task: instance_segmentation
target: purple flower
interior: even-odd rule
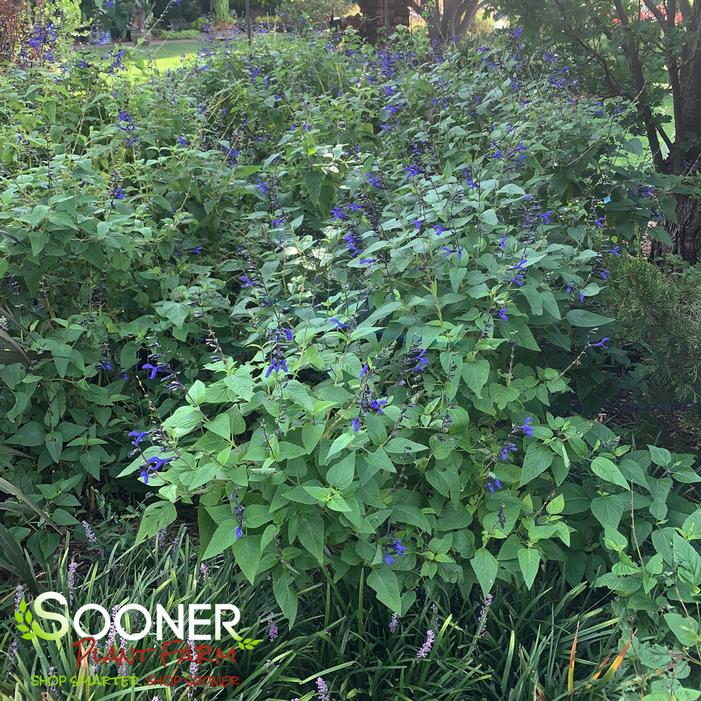
[[[437,224],[433,226],[433,227],[435,231],[435,235],[439,236],[441,235],[445,232],[445,228],[438,224]]]
[[[322,677],[318,677],[316,681],[317,693],[317,697],[318,701],[330,701],[330,696],[329,692],[328,687],[325,681]]]
[[[242,288],[256,287],[257,286],[255,282],[247,275],[242,275],[238,277],[242,284]]]
[[[149,435],[149,431],[141,431],[136,430],[129,432],[128,436],[134,438],[132,442],[133,446],[138,446],[141,441],[147,436]]]
[[[356,433],[360,430],[361,426],[361,417],[359,416],[352,419],[352,425],[354,433]]]
[[[515,284],[519,287],[521,287],[525,284],[525,280],[524,275],[519,273],[510,279],[510,282]]]
[[[595,227],[599,228],[603,227],[605,222],[606,218],[605,216],[600,216],[602,217],[597,218],[594,222]]]
[[[419,659],[425,659],[430,652],[432,648],[435,641],[435,633],[432,629],[428,629],[426,635],[426,637],[424,642],[417,652],[415,656]]]
[[[599,272],[599,276],[601,279],[605,281],[609,279],[610,273],[608,269],[603,269],[603,270]]]
[[[520,261],[510,268],[511,269],[520,271],[525,270],[527,263],[527,258],[522,258]]]
[[[390,633],[394,634],[398,628],[399,622],[398,615],[395,613],[393,613],[388,625],[388,629]]]
[[[369,402],[369,407],[375,411],[380,414],[384,414],[383,407],[388,403],[386,399],[376,399]]]
[[[338,329],[342,330],[350,328],[349,327],[349,326],[335,317],[331,317],[329,321]]]
[[[617,257],[621,256],[621,245],[617,245],[607,251],[609,253]]]
[[[472,174],[470,168],[465,167],[462,172],[467,184],[470,189],[477,189],[478,185],[472,177]]]
[[[395,561],[392,555],[389,550],[387,550],[384,559],[386,564],[392,566],[395,562]]]
[[[277,373],[281,371],[288,372],[288,367],[285,358],[279,358],[273,357],[269,365],[265,374],[265,378],[268,378],[273,372]]]
[[[507,243],[507,236],[505,235],[501,237],[501,238],[498,245],[501,250],[505,250]]]
[[[532,421],[532,417],[528,416],[525,420],[523,424],[519,427],[522,432],[527,436],[534,436],[534,431],[531,425]]]
[[[334,218],[340,220],[346,220],[347,216],[342,207],[336,206],[331,209],[331,213]]]
[[[367,173],[366,178],[369,183],[373,187],[377,189],[383,189],[383,184],[382,179],[373,173]]]
[[[554,212],[553,210],[549,210],[545,212],[538,214],[538,216],[541,220],[544,225],[550,223],[550,219]]]
[[[516,27],[513,31],[512,33],[512,37],[516,39],[520,38],[524,31],[522,27]]]
[[[501,460],[506,463],[509,453],[512,452],[517,452],[517,448],[516,445],[510,442],[506,442],[501,450]]]
[[[199,255],[203,252],[203,247],[201,246],[197,246],[190,249],[189,248],[189,252],[195,254],[195,255]]]
[[[499,311],[499,315],[500,319],[504,321],[508,321],[509,319],[506,308],[502,307]]]
[[[428,364],[428,359],[426,355],[427,350],[423,348],[417,348],[410,356],[410,362],[413,366],[410,371],[417,373],[422,372]]]
[[[402,544],[400,539],[396,538],[392,541],[392,548],[395,554],[401,557],[406,553],[406,547]]]
[[[279,634],[278,625],[272,620],[272,616],[270,616],[268,620],[267,628],[267,632],[270,643],[276,640]]]
[[[185,147],[189,145],[189,143],[187,139],[183,136],[178,136],[177,139],[177,144],[180,146]]]
[[[168,368],[164,366],[160,365],[154,365],[150,363],[146,363],[142,365],[142,369],[151,371],[148,379],[155,379],[159,372],[164,373],[168,373]]]
[[[362,369],[361,367],[360,378],[361,378],[366,375],[369,371],[369,368],[368,364],[363,364]]]
[[[257,188],[261,194],[266,194],[269,190],[269,188],[263,180],[259,178],[257,180]]]
[[[86,521],[81,521],[87,541],[92,544],[97,544],[97,538],[89,523]]]
[[[610,338],[608,337],[603,337],[601,340],[596,343],[592,344],[592,347],[595,348],[607,349]]]
[[[236,540],[240,540],[243,535],[243,530],[241,526],[237,526],[235,533],[235,536]]]
[[[404,170],[409,177],[415,177],[421,174],[421,169],[418,164],[414,163],[404,166]]]

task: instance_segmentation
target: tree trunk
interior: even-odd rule
[[[687,192],[677,194],[676,222],[667,221],[665,227],[672,241],[671,247],[655,242],[652,247],[651,256],[658,257],[670,252],[680,256],[689,263],[701,263],[701,195],[701,144],[701,0],[696,0],[693,17],[687,14],[689,39],[680,63],[673,55],[667,60],[674,102],[675,141],[661,170],[680,177]],[[696,197],[687,191],[696,190]]]

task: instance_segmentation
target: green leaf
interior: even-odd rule
[[[592,461],[591,466],[592,472],[604,480],[622,487],[629,490],[628,482],[615,464],[609,459],[602,457],[597,457]]]
[[[233,518],[226,520],[219,524],[212,535],[202,556],[203,561],[204,560],[217,556],[236,543],[236,530],[239,524]]]
[[[521,548],[518,552],[518,561],[527,589],[531,589],[538,571],[540,560],[540,554],[538,550],[530,548]]]
[[[261,537],[253,535],[244,535],[233,543],[233,548],[234,558],[237,564],[248,581],[253,585],[254,583],[261,557],[260,541]]]
[[[231,440],[231,432],[230,419],[228,413],[223,413],[218,415],[213,419],[205,424],[204,426],[207,430],[228,441]]]
[[[341,490],[345,489],[352,483],[355,473],[355,453],[351,452],[342,460],[331,467],[326,474],[326,478],[329,484]]]
[[[428,450],[427,446],[418,443],[399,436],[391,439],[385,446],[386,453],[399,454],[419,452],[421,451]]]
[[[167,501],[159,501],[149,505],[144,511],[135,544],[137,545],[146,539],[155,535],[161,530],[174,522],[177,516],[177,511],[175,505]]]
[[[652,460],[655,464],[662,467],[666,467],[670,465],[672,458],[670,451],[666,449],[651,445],[647,445]]]
[[[189,315],[190,310],[187,304],[169,301],[165,301],[155,306],[159,315],[167,319],[173,323],[176,328],[181,328]]]
[[[483,547],[476,551],[475,555],[470,562],[480,585],[484,598],[489,594],[496,579],[499,567],[498,562],[491,553]]]
[[[189,406],[178,407],[173,414],[164,421],[163,426],[166,430],[172,430],[176,437],[181,437],[187,435],[199,424],[203,417],[201,412],[197,407]]]
[[[325,533],[325,527],[323,519],[319,516],[303,514],[301,517],[300,529],[297,537],[304,548],[310,552],[323,567],[324,561]]]
[[[563,494],[559,494],[547,504],[546,509],[547,513],[554,515],[562,513],[564,509],[565,505],[565,500]]]
[[[273,571],[273,593],[283,615],[288,619],[290,627],[292,627],[296,618],[298,607],[298,594],[293,590],[291,580],[287,571],[281,567],[276,567]]]
[[[354,436],[354,433],[345,432],[337,437],[333,442],[326,456],[326,463],[334,455],[345,449],[353,440]]]
[[[611,323],[615,321],[614,318],[601,315],[581,309],[576,309],[568,311],[565,318],[574,326],[581,327],[590,328],[603,326]]]
[[[398,580],[396,574],[387,566],[373,569],[368,577],[367,583],[376,593],[378,600],[384,604],[391,610],[396,613],[401,613],[401,595]]]
[[[325,428],[325,424],[305,424],[302,429],[302,442],[308,454],[315,448],[324,432]]]
[[[53,432],[45,435],[45,446],[54,463],[58,463],[62,452],[63,444],[63,435],[59,432]]]
[[[489,377],[491,367],[489,362],[485,359],[479,359],[472,362],[464,362],[462,369],[462,376],[468,386],[478,398],[482,398],[482,390]]]
[[[548,448],[539,443],[533,443],[528,446],[524,459],[520,482],[520,485],[523,486],[534,479],[547,469],[552,464],[554,457],[554,453]]]
[[[683,646],[690,647],[695,646],[699,641],[698,622],[692,618],[683,616],[677,613],[665,613],[664,618],[669,628]]]

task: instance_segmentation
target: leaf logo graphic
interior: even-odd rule
[[[32,613],[29,609],[24,598],[22,598],[19,604],[18,610],[15,610],[14,615],[17,629],[22,633],[21,638],[29,640],[36,638],[36,634],[32,629],[32,625],[34,618]]]
[[[233,636],[237,643],[237,648],[243,650],[253,650],[263,640],[257,639],[244,638],[236,633],[235,632]]]

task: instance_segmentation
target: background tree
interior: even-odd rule
[[[443,43],[454,38],[461,38],[465,36],[483,3],[478,0],[433,0],[426,3],[415,0],[409,0],[410,7],[419,14],[423,15],[426,20],[430,37],[435,42]]]
[[[606,96],[623,96],[636,103],[638,128],[646,134],[655,166],[659,172],[679,176],[676,212],[667,217],[666,231],[670,234],[665,243],[653,246],[654,255],[669,249],[691,263],[701,261],[701,0],[664,0],[660,3],[647,0],[494,0],[493,6],[526,29],[525,37],[544,40],[548,49],[563,53],[575,65],[587,88]],[[663,110],[663,99],[672,93],[672,131],[668,126],[669,118]]]

